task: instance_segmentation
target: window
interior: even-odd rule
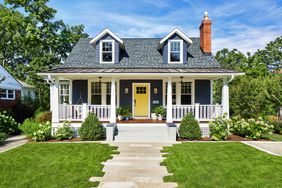
[[[146,87],[136,87],[136,94],[146,94]]]
[[[69,84],[67,83],[62,83],[64,84],[60,84],[60,102],[61,104],[66,103],[64,104],[69,104],[70,100],[70,93]]]
[[[168,44],[169,59],[169,63],[182,63],[183,61],[183,41],[181,40],[170,40]]]
[[[11,100],[15,100],[15,90],[13,90],[1,89],[1,99]]]
[[[100,59],[101,63],[113,63],[114,61],[114,41],[112,40],[102,40],[100,44]]]
[[[174,82],[172,82],[172,104],[175,105],[176,103],[176,83]],[[165,103],[167,103],[167,88],[168,84],[166,82],[166,86],[165,99]]]
[[[191,90],[192,92],[191,87],[192,89],[191,84],[191,82],[183,82],[181,85],[181,104],[187,104],[187,105],[191,104],[191,92],[192,94]]]
[[[101,105],[101,83],[99,82],[92,82],[91,85],[91,104],[94,104]]]

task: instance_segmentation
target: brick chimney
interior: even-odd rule
[[[200,46],[203,52],[209,54],[211,53],[211,25],[212,23],[208,16],[208,12],[206,11],[205,10],[204,17],[201,24],[199,28],[200,30]]]

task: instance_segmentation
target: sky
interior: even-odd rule
[[[258,49],[264,48],[265,44],[282,35],[282,0],[136,0],[50,0],[49,5],[57,10],[56,19],[61,19],[67,24],[72,25],[83,24],[90,37],[94,37],[105,28],[108,28],[120,37],[163,37],[175,28],[178,28],[187,34],[188,37],[199,37],[199,26],[203,18],[204,12],[206,9],[212,22],[212,48],[213,52],[226,48],[232,49],[235,48],[243,52],[254,52]]]

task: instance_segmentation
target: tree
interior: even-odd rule
[[[62,20],[54,20],[56,12],[56,10],[47,6],[48,0],[6,0],[4,5],[0,5],[0,28],[2,28],[0,32],[0,55],[2,62],[5,66],[13,75],[19,79],[24,80],[36,87],[37,94],[39,102],[46,110],[49,104],[49,88],[42,78],[36,75],[39,72],[46,71],[61,63],[68,55],[72,48],[79,38],[89,36],[84,31],[84,25],[70,26],[66,25]],[[24,10],[24,13],[18,12],[19,9]]]

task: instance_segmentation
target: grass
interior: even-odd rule
[[[10,188],[32,188],[36,187],[57,188],[65,188],[63,187],[72,188],[82,188],[94,186],[98,184],[89,182],[88,179],[93,176],[102,176],[103,174],[102,170],[103,166],[101,162],[105,161],[111,157],[110,155],[114,152],[115,147],[111,147],[107,145],[96,143],[29,143],[19,147],[0,154],[0,187]]]
[[[272,135],[267,135],[267,137],[269,140],[276,141],[282,141],[282,135],[280,134],[270,134]]]
[[[214,143],[186,143],[175,145],[171,147],[165,147],[163,152],[168,152],[167,159],[162,163],[167,166],[168,171],[174,174],[171,176],[164,177],[164,180],[168,182],[177,182],[180,188],[189,187],[205,187],[209,188],[216,187],[230,187],[243,188],[247,187],[249,188],[270,187],[268,188],[282,187],[282,157],[274,156],[257,150],[241,143],[224,143],[220,142]]]

